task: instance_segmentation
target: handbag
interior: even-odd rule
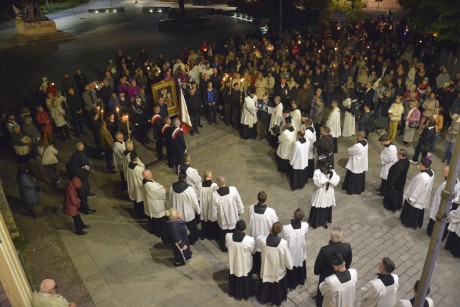
[[[409,127],[412,128],[417,128],[419,125],[419,121],[415,121],[417,122],[409,123]]]

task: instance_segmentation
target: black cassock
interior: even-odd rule
[[[409,159],[405,158],[398,161],[390,167],[387,179],[386,186],[387,188],[385,193],[383,202],[385,208],[389,210],[394,212],[402,208],[404,188],[406,181],[407,174],[410,164]]]
[[[188,239],[187,233],[187,229],[185,225],[185,222],[181,221],[175,221],[171,220],[166,222],[166,230],[169,241],[173,252],[175,264],[178,265],[182,264],[186,264],[186,261],[190,260],[192,255],[189,244]],[[186,244],[189,247],[185,250],[183,249]]]

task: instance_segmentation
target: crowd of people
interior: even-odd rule
[[[173,252],[175,266],[185,265],[193,256],[189,246],[201,239],[216,240],[220,249],[229,254],[229,295],[245,300],[255,294],[259,302],[280,305],[287,297],[287,291],[306,283],[306,237],[309,227],[329,227],[335,202],[335,188],[342,180],[335,170],[334,154],[347,149],[349,157],[341,189],[348,194],[360,194],[365,190],[368,161],[369,133],[378,133],[383,149],[380,156],[382,182],[378,190],[385,208],[393,212],[401,210],[400,220],[403,226],[415,228],[422,227],[425,210],[430,209],[429,235],[431,235],[444,182],[438,189],[430,206],[434,174],[430,157],[443,136],[446,143],[442,176],[446,177],[460,126],[460,74],[450,75],[445,64],[439,63],[437,46],[425,37],[408,32],[404,22],[391,27],[381,22],[365,22],[344,27],[329,27],[320,36],[309,33],[250,33],[244,37],[232,36],[221,43],[204,43],[196,50],[185,48],[181,56],[167,60],[161,55],[154,60],[142,48],[137,59],[126,55],[120,50],[107,62],[102,82],[89,81],[80,69],[72,76],[65,72],[59,86],[45,77],[37,88],[37,104],[32,108],[23,108],[19,114],[8,113],[5,122],[19,164],[17,178],[22,200],[36,217],[41,214],[35,180],[30,172],[29,159],[39,157],[54,188],[60,183],[55,133],[62,142],[81,136],[89,127],[97,154],[105,158],[107,173],[119,173],[121,188],[127,191],[139,218],[147,218],[150,232],[160,238]],[[211,170],[204,170],[203,177],[192,167],[179,117],[169,118],[168,109],[173,102],[162,97],[153,102],[151,85],[163,80],[173,81],[184,95],[191,122],[190,136],[200,133],[203,118],[210,126],[222,124],[235,128],[243,139],[265,139],[274,149],[278,171],[288,176],[292,190],[303,189],[311,178],[314,185],[308,224],[302,208],[296,209],[289,224],[281,225],[274,209],[266,206],[267,194],[262,191],[257,194],[257,204],[249,207],[249,235],[245,235],[246,223],[239,217],[246,209],[235,186],[228,186],[225,177],[219,175],[214,182]],[[354,306],[357,271],[350,268],[352,261],[351,245],[342,242],[343,232],[332,226],[330,244],[322,248],[316,260],[314,273],[319,276],[316,306]],[[90,180],[93,165],[85,152],[85,143],[75,138],[76,149],[65,166],[70,181],[66,187],[63,214],[73,217],[76,235],[86,235],[89,227],[80,216],[97,212],[89,208],[88,198],[93,196]],[[396,304],[397,278],[393,261],[385,256],[379,266],[379,275],[362,289],[361,306],[392,306]],[[168,190],[155,180],[151,170],[146,169],[134,147],[150,143],[149,130],[156,144],[156,155],[159,160],[166,158],[168,164],[178,175],[178,181],[171,184]],[[459,184],[451,207],[446,246],[455,257],[460,257]],[[417,163],[420,171],[406,187],[406,176],[411,163]],[[338,143],[339,138],[356,136],[356,143],[345,149]],[[415,155],[410,160],[406,149],[415,144]],[[51,292],[49,280],[43,291]],[[254,292],[253,277],[258,280]]]

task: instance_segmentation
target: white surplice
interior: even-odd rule
[[[198,196],[201,209],[200,220],[207,222],[208,221],[216,221],[213,217],[213,213],[212,196],[213,192],[217,190],[218,187],[216,183],[212,183],[210,187],[203,187],[202,182],[198,187],[199,192]]]
[[[290,164],[294,170],[304,170],[308,165],[308,159],[310,148],[311,147],[313,147],[307,138],[306,140],[303,144],[298,140],[295,142],[293,148],[290,160]]]
[[[284,122],[283,111],[283,107],[282,103],[279,103],[279,104],[275,106],[271,115],[269,128],[269,132],[275,126],[277,126],[282,127],[282,126]]]
[[[403,198],[408,201],[410,205],[420,210],[428,208],[430,201],[432,188],[434,180],[434,174],[431,176],[425,172],[421,172],[413,177],[404,192]]]
[[[354,269],[347,270],[349,271],[352,279],[347,282],[341,283],[335,274],[328,277],[319,285],[319,289],[324,297],[323,306],[332,307],[349,307],[354,306],[355,295],[357,279],[357,271]]]
[[[397,154],[397,149],[395,145],[392,144],[388,146],[385,146],[380,155],[380,162],[382,165],[379,176],[383,179],[385,180],[387,179],[389,170],[392,165],[398,161]]]
[[[355,116],[353,116],[347,109],[345,112],[344,118],[344,122],[342,131],[342,135],[343,137],[347,137],[355,135],[356,125],[355,120]],[[343,106],[346,108],[351,108],[352,102],[351,98],[348,98],[343,101]]]
[[[348,148],[348,153],[350,156],[346,165],[346,169],[350,170],[353,174],[359,174],[368,171],[368,142],[364,139],[365,146],[359,142]]]
[[[162,185],[152,180],[144,183],[143,188],[144,186],[144,213],[151,218],[160,218],[165,216],[166,206],[165,208],[166,193],[166,189]]]
[[[323,208],[331,207],[336,205],[335,200],[335,196],[334,187],[337,186],[340,180],[340,176],[332,169],[332,176],[323,174],[319,168],[314,171],[313,178],[314,186],[312,194],[312,207]],[[327,183],[329,183],[328,189],[326,190]]]
[[[184,222],[189,222],[195,219],[195,214],[200,214],[201,211],[196,193],[191,186],[187,187],[183,192],[177,193],[174,190],[172,184],[171,186],[169,196],[170,205],[178,211],[184,218]]]
[[[389,286],[385,286],[383,282],[378,278],[376,278],[368,282],[361,290],[361,307],[392,307],[395,305],[397,298],[397,291],[399,287],[399,279],[396,274],[392,274],[395,283]]]
[[[277,154],[281,159],[288,160],[291,158],[292,152],[293,147],[296,141],[296,136],[297,134],[295,130],[291,131],[287,129],[286,129],[278,136],[278,140],[279,146],[278,144]]]
[[[287,241],[288,245],[292,258],[294,267],[303,267],[303,261],[306,261],[307,257],[306,244],[306,236],[308,231],[309,225],[305,222],[301,222],[300,228],[294,229],[291,224],[283,225],[283,231],[278,235]]]
[[[116,171],[124,171],[124,166],[123,168],[124,162],[124,157],[123,153],[126,151],[125,142],[121,142],[115,141],[113,144],[113,158],[114,166]]]
[[[267,236],[259,236],[257,240],[261,250],[261,266],[260,277],[262,280],[262,282],[270,282],[268,283],[278,282],[285,277],[286,273],[286,269],[291,270],[293,269],[293,261],[286,240],[282,239],[281,240],[277,247],[267,246],[266,242]]]
[[[186,176],[187,174],[186,183],[188,184],[194,189],[198,197],[199,197],[199,186],[201,185],[202,179],[197,170],[198,169],[193,168],[189,166],[186,170]],[[179,175],[180,169],[179,167],[178,171],[178,175]]]
[[[315,147],[313,145],[315,141],[316,143],[316,132],[313,127],[311,127],[313,131],[312,132],[309,128],[305,129],[305,137],[309,142],[311,146],[310,146],[308,154],[308,159],[314,159],[315,157],[315,150],[314,152]]]
[[[297,107],[296,109],[290,112],[290,114],[292,121],[292,125],[294,128],[297,133],[299,131],[302,124],[301,119],[301,112]]]
[[[250,230],[250,234],[253,238],[257,238],[260,236],[267,236],[269,233],[271,228],[274,223],[279,221],[279,220],[274,209],[267,207],[263,214],[256,213],[254,210],[255,205],[251,205],[248,210],[249,212],[249,222],[248,222]],[[260,253],[260,247],[258,246],[258,242],[256,242],[256,251]]]
[[[143,201],[144,197],[143,184],[142,185],[143,177],[142,173],[145,169],[143,162],[138,162],[134,168],[129,167],[129,163],[127,166],[126,177],[129,197],[131,201],[135,201],[138,203]]]
[[[340,109],[337,107],[330,112],[326,125],[330,130],[330,134],[333,138],[337,138],[341,136],[341,130],[340,113]]]
[[[235,229],[236,224],[239,220],[239,215],[244,214],[244,206],[240,196],[236,188],[232,186],[229,186],[229,193],[223,196],[219,195],[218,190],[214,191],[212,195],[213,201],[213,219],[216,220],[219,226],[222,230]]]
[[[230,274],[240,277],[247,276],[252,269],[253,265],[253,257],[252,255],[255,251],[255,239],[252,237],[247,235],[243,238],[242,242],[233,241],[233,233],[227,233],[226,238],[225,244],[228,250],[229,262],[229,266]]]

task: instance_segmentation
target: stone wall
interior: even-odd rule
[[[16,27],[18,35],[30,36],[43,35],[55,33],[57,32],[55,21],[49,20],[33,22],[27,22],[21,19],[16,19]]]

